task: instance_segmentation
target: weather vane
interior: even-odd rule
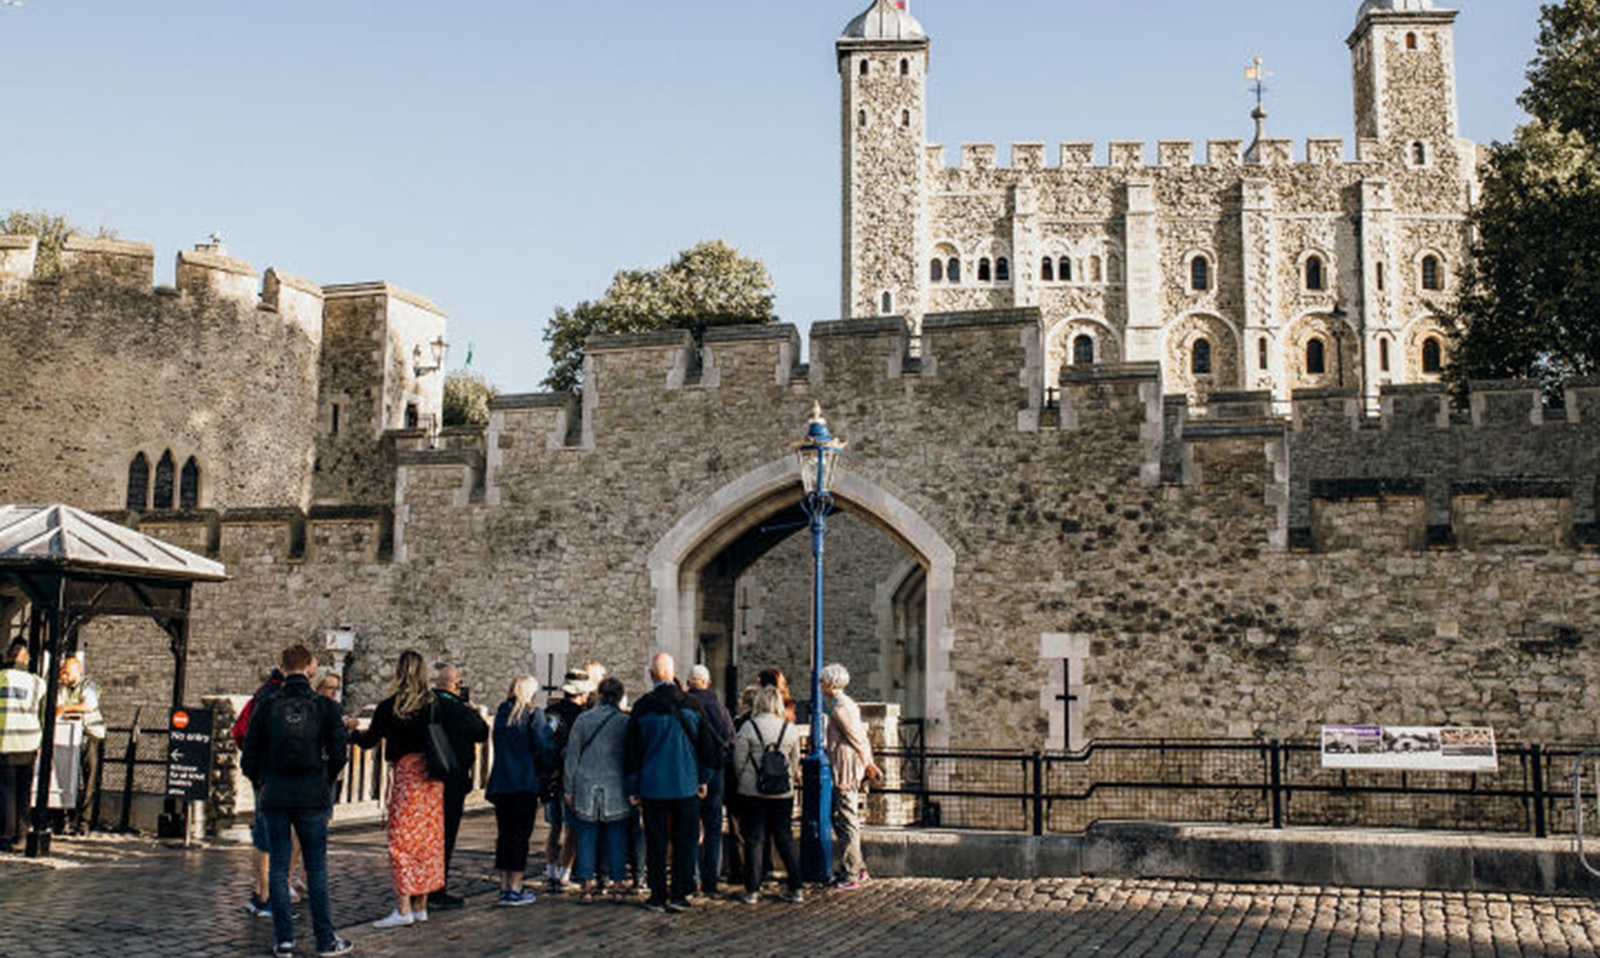
[[[1253,83],[1253,90],[1256,100],[1256,107],[1255,112],[1260,114],[1261,118],[1265,118],[1264,101],[1264,96],[1267,89],[1265,82],[1267,77],[1275,75],[1265,70],[1263,65],[1264,61],[1261,57],[1255,57],[1251,65],[1245,67],[1245,78]]]
[[[1268,115],[1264,105],[1264,98],[1267,88],[1265,84],[1266,78],[1273,75],[1264,69],[1262,57],[1255,57],[1251,65],[1245,67],[1245,78],[1253,83],[1253,90],[1256,100],[1256,105],[1251,115],[1255,123],[1255,140],[1247,150],[1245,156],[1246,162],[1261,162],[1261,149],[1265,136],[1265,121]]]

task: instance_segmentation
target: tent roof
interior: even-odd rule
[[[144,534],[67,505],[0,505],[0,572],[47,569],[91,573],[102,573],[167,580],[222,581],[228,578],[223,564],[194,554]]]

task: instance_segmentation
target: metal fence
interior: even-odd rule
[[[1075,753],[972,750],[886,749],[880,755],[885,778],[874,790],[881,810],[903,803],[897,820],[885,823],[1049,833],[1077,833],[1099,819],[1267,825],[1431,829],[1551,835],[1571,833],[1575,827],[1570,780],[1583,745],[1500,744],[1495,773],[1324,769],[1316,741],[1196,740],[1100,740]]]
[[[147,728],[137,726],[109,728],[105,739],[93,744],[101,750],[96,795],[90,811],[94,827],[129,829],[134,826],[135,804],[165,797],[168,755],[168,730],[163,724]],[[335,805],[345,807],[345,811],[381,808],[388,796],[389,777],[382,747],[367,748],[351,745],[346,766],[335,793]],[[487,780],[492,754],[487,742],[478,746],[472,765],[473,789],[480,789]],[[229,751],[234,750],[226,729],[219,732],[214,748]],[[237,796],[241,804],[249,797]]]

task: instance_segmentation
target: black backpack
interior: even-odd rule
[[[758,723],[752,718],[751,724],[762,750],[759,762],[752,758],[752,762],[756,770],[756,789],[760,795],[784,795],[792,790],[792,776],[787,759],[780,748],[789,723],[785,719],[778,735],[773,743],[766,743],[761,736]]]
[[[271,700],[267,716],[270,745],[266,772],[277,776],[300,777],[321,773],[325,770],[319,704],[315,697],[287,693],[277,695]]]

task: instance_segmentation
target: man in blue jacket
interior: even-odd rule
[[[327,877],[327,839],[333,801],[333,785],[346,765],[348,745],[343,717],[337,703],[315,692],[309,683],[318,666],[314,654],[305,645],[296,643],[283,651],[281,659],[282,684],[256,702],[249,721],[241,762],[242,771],[257,787],[258,800],[266,820],[270,848],[269,893],[278,956],[294,955],[294,932],[288,888],[288,873],[291,855],[291,827],[299,839],[306,875],[318,956],[345,955],[354,946],[337,936],[332,922]]]
[[[647,880],[650,894],[645,907],[655,912],[681,912],[689,908],[688,896],[694,892],[698,827],[698,803],[707,793],[707,787],[721,758],[710,726],[699,707],[675,682],[675,662],[669,654],[657,653],[648,669],[655,688],[635,703],[628,726],[625,748],[625,785],[631,803],[642,806],[646,838]],[[672,884],[669,898],[666,877],[669,841],[672,864]]]

